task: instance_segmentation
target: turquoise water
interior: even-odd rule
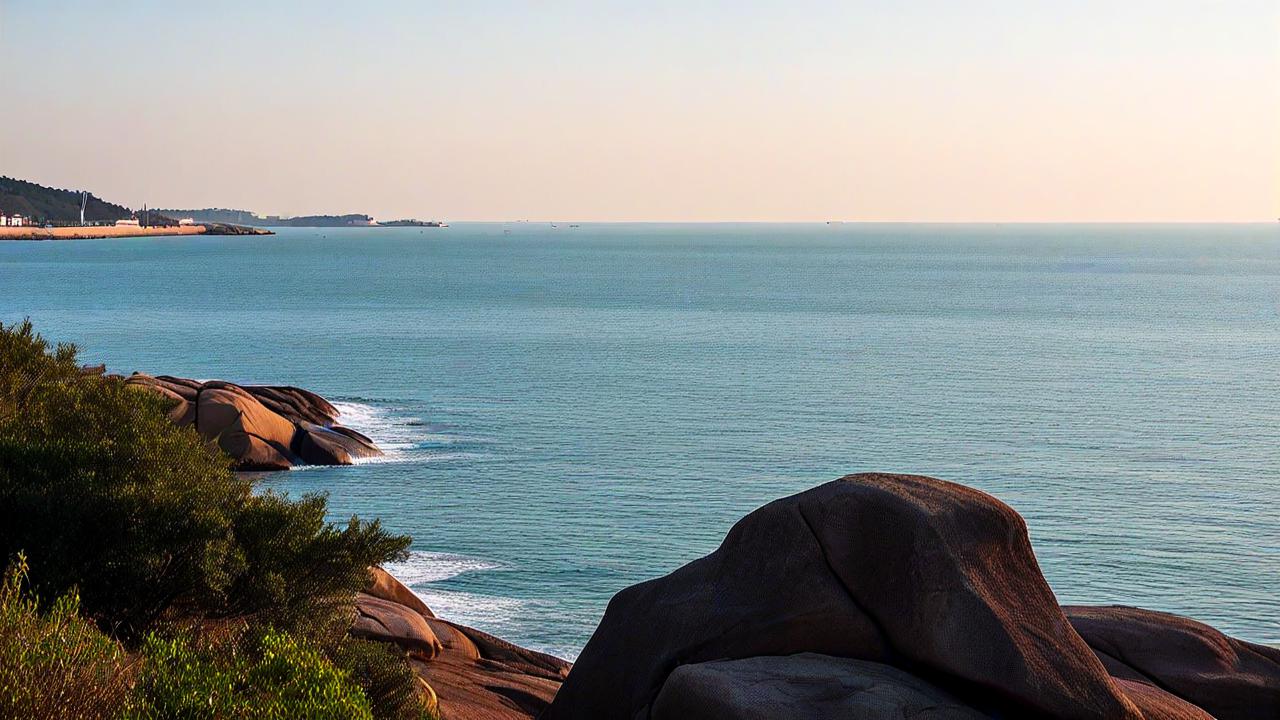
[[[391,452],[384,461],[345,468],[314,468],[272,475],[267,484],[293,493],[327,491],[336,516],[374,516],[415,538],[413,559],[396,570],[441,613],[531,646],[574,657],[613,592],[709,552],[736,519],[762,503],[856,470],[913,471],[968,483],[998,495],[1025,514],[1046,576],[1063,602],[1129,602],[1195,616],[1249,640],[1280,642],[1280,226],[1059,226],[589,225],[475,224],[442,229],[283,230],[275,237],[118,240],[0,244],[0,320],[31,317],[48,337],[82,343],[88,360],[121,370],[305,386],[339,401],[349,424],[374,436]]]

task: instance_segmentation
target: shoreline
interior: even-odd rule
[[[32,226],[10,227],[0,227],[0,240],[28,241],[93,239],[180,236],[203,235],[269,235],[275,233],[257,228],[211,224],[159,227],[111,226],[80,226],[47,228]]]

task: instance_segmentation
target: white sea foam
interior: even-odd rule
[[[503,566],[490,560],[451,553],[412,551],[406,561],[386,564],[384,568],[412,590],[439,616],[460,623],[499,633],[523,619],[526,601],[514,598],[484,595],[440,588],[433,584],[468,573],[501,570]]]
[[[449,553],[422,551],[411,551],[406,561],[386,564],[385,569],[407,586],[414,589],[423,584],[443,581],[466,573],[501,569],[500,565],[491,561],[473,557]]]
[[[339,411],[339,423],[369,437],[387,454],[412,449],[425,439],[420,431],[422,427],[410,424],[417,420],[389,409],[357,402],[333,402],[334,407]]]
[[[334,401],[333,405],[339,412],[338,422],[369,437],[383,452],[383,456],[355,459],[355,464],[367,464],[434,461],[471,457],[465,453],[439,451],[454,444],[457,439],[452,436],[436,432],[420,418],[399,408],[381,406],[355,401]]]

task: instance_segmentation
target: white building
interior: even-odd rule
[[[180,218],[178,221],[179,226],[191,226],[196,224],[193,218]]]
[[[30,218],[25,218],[19,214],[15,214],[10,217],[0,213],[0,226],[22,226],[30,224]]]
[[[121,219],[116,221],[115,224],[117,226],[134,227],[140,227],[140,222],[135,218],[130,218],[128,219]]]

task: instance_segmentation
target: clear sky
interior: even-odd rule
[[[128,206],[236,207],[271,213],[368,212],[380,218],[621,220],[1194,221],[1274,220],[1280,213],[1280,1],[1071,0],[696,2],[472,2],[283,0],[151,1],[0,0],[0,172],[61,187],[84,188]]]

